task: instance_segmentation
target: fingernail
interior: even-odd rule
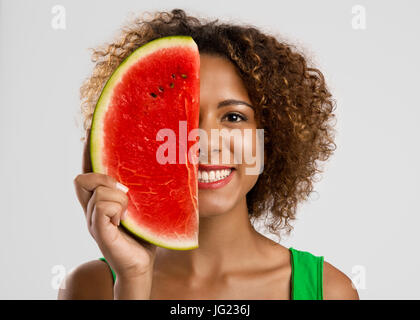
[[[124,192],[125,193],[127,193],[129,189],[129,188],[122,184],[118,182],[116,182],[116,188]]]
[[[127,215],[127,210],[125,210],[122,215],[121,218],[121,220],[125,219]]]

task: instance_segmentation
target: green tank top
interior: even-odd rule
[[[290,246],[291,256],[292,273],[291,280],[291,300],[323,300],[323,270],[324,256],[316,256],[308,252],[295,249]],[[98,258],[107,263],[112,274],[114,283],[116,279],[116,275],[104,257]]]
[[[292,264],[292,275],[291,279],[292,283],[292,295],[291,300],[323,300],[323,274],[324,256],[316,256],[306,251],[301,251],[290,247],[289,249],[292,254],[291,262]]]

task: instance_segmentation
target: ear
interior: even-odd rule
[[[86,140],[83,153],[82,165],[82,169],[83,173],[87,173],[92,172],[91,160],[90,153],[90,129],[87,129],[86,136]]]

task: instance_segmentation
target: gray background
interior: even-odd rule
[[[1,206],[0,241],[0,299],[55,299],[58,291],[54,286],[57,265],[67,272],[81,263],[102,256],[86,228],[84,217],[73,188],[73,178],[81,171],[82,133],[79,111],[79,86],[92,70],[88,48],[110,41],[130,15],[147,10],[181,8],[192,14],[229,21],[251,23],[265,31],[280,35],[303,48],[322,71],[337,101],[337,152],[326,164],[322,180],[315,185],[317,195],[300,207],[294,231],[282,244],[320,255],[352,278],[363,277],[365,285],[359,291],[360,299],[418,299],[420,257],[418,252],[420,217],[418,201],[420,175],[419,126],[420,115],[418,97],[420,48],[418,38],[420,23],[417,16],[420,11],[419,2],[411,1],[159,1],[152,5],[151,1],[3,1],[0,5],[0,202]],[[56,30],[51,27],[52,7],[58,4],[66,8],[66,30]],[[366,30],[352,29],[352,7],[359,4],[366,8]]]

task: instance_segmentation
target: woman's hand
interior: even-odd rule
[[[123,279],[138,279],[143,277],[152,273],[153,266],[156,250],[156,246],[140,239],[130,235],[119,225],[123,214],[127,208],[128,203],[127,188],[116,181],[113,177],[103,174],[90,172],[90,173],[79,174],[74,180],[77,197],[84,210],[88,228],[90,233],[97,243],[103,255],[115,272],[118,278]]]

